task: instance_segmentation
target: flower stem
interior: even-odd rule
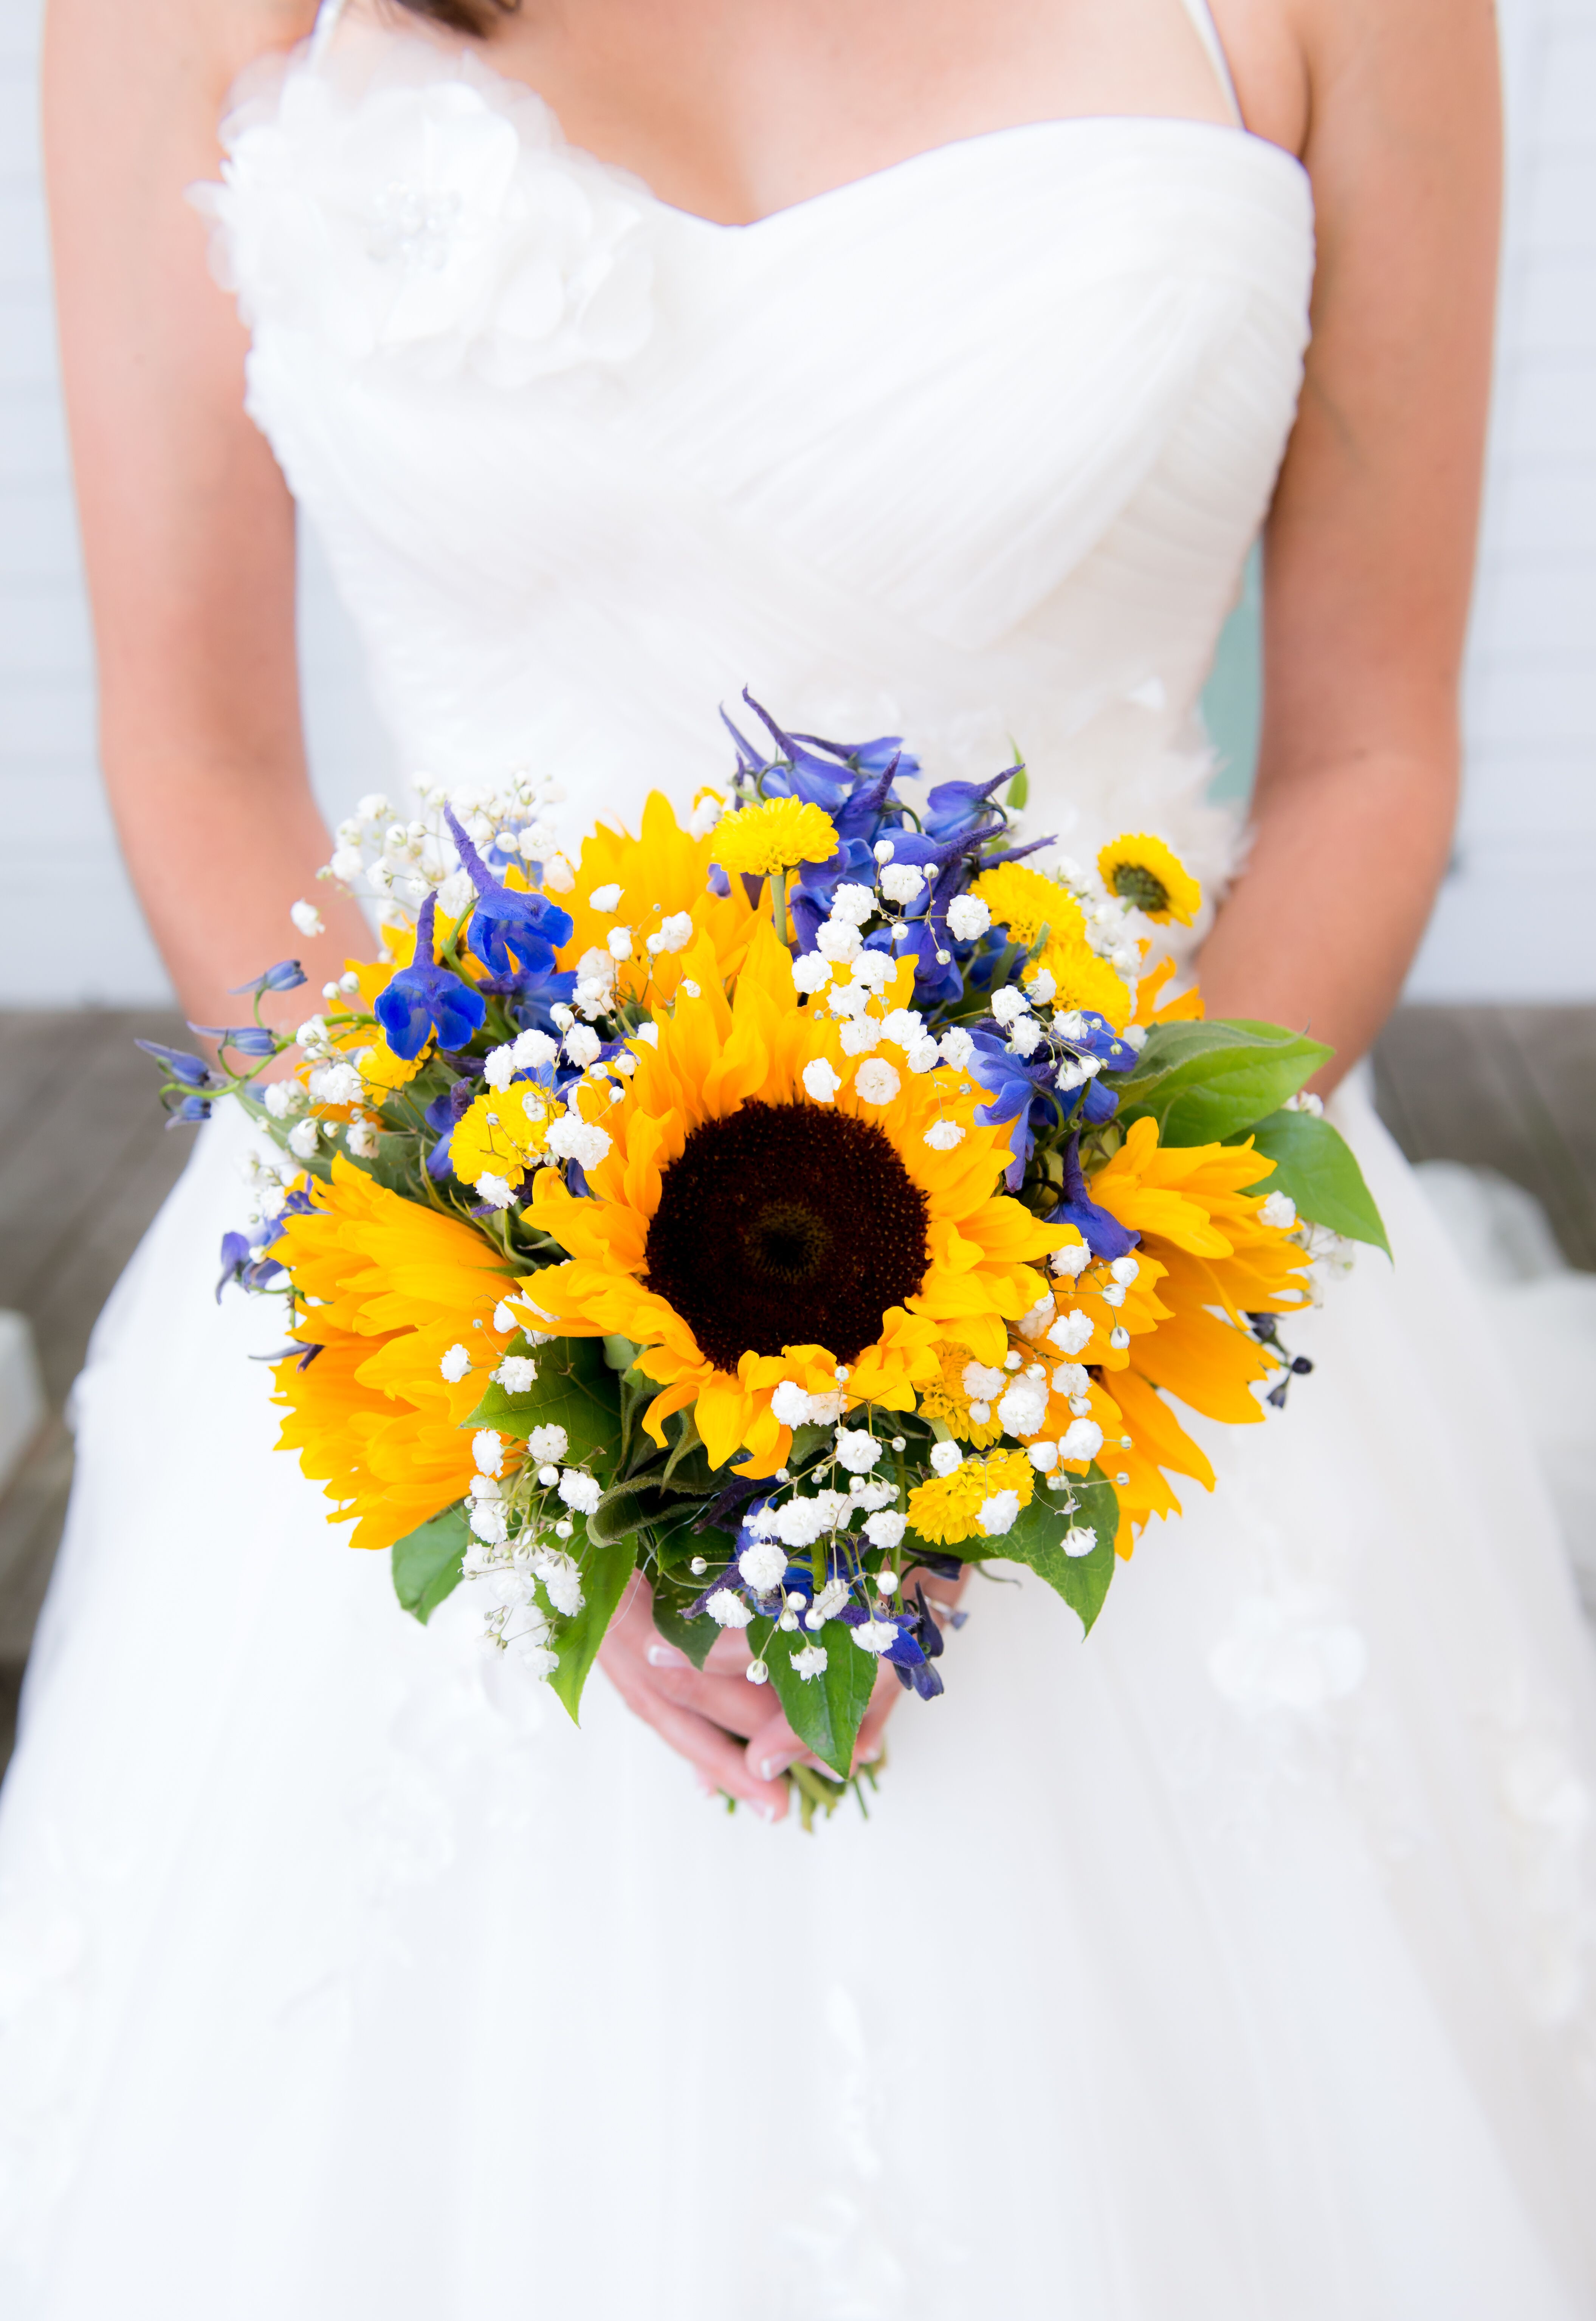
[[[777,871],[771,874],[770,882],[773,920],[776,935],[784,947],[787,943],[787,931],[785,882],[784,873]]]

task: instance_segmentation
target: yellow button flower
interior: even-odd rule
[[[996,1452],[979,1459],[966,1459],[950,1474],[927,1479],[911,1493],[907,1510],[911,1526],[923,1539],[934,1544],[955,1545],[982,1535],[981,1511],[984,1505],[1006,1492],[1014,1492],[1021,1508],[1032,1500],[1037,1473],[1024,1451]]]
[[[838,851],[839,838],[834,824],[820,806],[791,798],[775,798],[744,807],[721,818],[712,834],[712,857],[729,876],[742,874],[761,877],[782,873],[803,862],[825,862]]]

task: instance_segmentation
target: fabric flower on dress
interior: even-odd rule
[[[437,52],[425,43],[385,38],[379,52],[358,41],[317,69],[264,74],[224,125],[222,184],[198,197],[219,228],[214,263],[258,335],[279,324],[313,332],[350,363],[395,359],[434,378],[468,369],[507,389],[587,365],[618,366],[643,347],[653,323],[649,202],[622,174],[564,144],[548,106],[464,55],[456,72],[439,78]]]

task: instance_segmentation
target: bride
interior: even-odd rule
[[[1536,1350],[1500,1343],[1356,1089],[1334,1097],[1390,1223],[1396,1265],[1366,1252],[1304,1327],[1317,1371],[1268,1424],[1210,1439],[1220,1488],[1146,1536],[1088,1644],[1035,1588],[976,1586],[949,1698],[901,1711],[870,1821],[775,1827],[795,1743],[735,1676],[691,1671],[638,1615],[612,1642],[578,1736],[540,1688],[484,1658],[457,1598],[422,1631],[272,1440],[269,1315],[213,1294],[217,1241],[244,1204],[242,1126],[219,1116],[107,1309],[79,1393],[80,1475],[0,1825],[0,2307],[19,2321],[470,2321],[501,2314],[615,2321],[1574,2321],[1596,2301],[1592,1668],[1515,1406]],[[564,782],[573,829],[725,775],[715,711],[746,684],[801,728],[902,733],[939,774],[1029,758],[1035,825],[1082,856],[1121,827],[1159,830],[1221,891],[1243,850],[1212,808],[1193,705],[1252,536],[1267,521],[1267,713],[1253,831],[1199,962],[1211,1012],[1308,1023],[1351,1066],[1395,995],[1446,854],[1488,358],[1496,195],[1493,25],[1483,1],[1119,0],[332,0],[312,32],[310,0],[51,0],[46,108],[66,370],[99,648],[104,759],[128,858],[189,1014],[220,1023],[232,989],[293,946],[318,987],[368,941],[350,905],[301,946],[286,918],[330,851],[304,775],[294,668],[295,501],[323,533],[406,768],[468,783],[529,763]]]

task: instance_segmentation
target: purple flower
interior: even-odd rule
[[[1048,1215],[1047,1222],[1074,1224],[1097,1260],[1111,1262],[1129,1253],[1139,1243],[1140,1233],[1126,1229],[1107,1210],[1092,1201],[1079,1160],[1079,1133],[1072,1134],[1063,1154],[1065,1197]]]
[[[447,1051],[463,1047],[485,1021],[485,1002],[481,994],[454,973],[433,963],[436,894],[429,893],[418,921],[413,964],[396,974],[375,1000],[375,1013],[392,1051],[407,1061],[418,1058],[431,1033],[436,1032],[439,1047]]]
[[[989,1092],[991,1102],[976,1110],[975,1120],[984,1126],[1011,1124],[1011,1146],[1012,1157],[1004,1175],[1010,1190],[1019,1188],[1035,1142],[1036,1133],[1056,1113],[1047,1085],[1056,1068],[1050,1052],[1044,1048],[1034,1061],[1015,1055],[998,1033],[980,1028],[972,1034],[975,1051],[967,1068],[971,1078]]]
[[[258,995],[268,990],[276,992],[290,990],[304,984],[306,978],[301,964],[295,960],[285,960],[276,963],[253,980],[232,990],[229,996]]]
[[[451,809],[446,806],[446,821],[478,896],[466,935],[471,950],[494,977],[519,988],[525,981],[545,986],[556,978],[556,951],[571,938],[574,924],[569,915],[540,892],[513,892],[495,880]],[[576,982],[573,975],[556,997],[567,998]]]
[[[277,1036],[269,1030],[255,1025],[231,1027],[209,1026],[190,1022],[187,1028],[204,1036],[214,1038],[222,1047],[233,1047],[242,1053],[258,1057],[270,1057],[277,1051]]]
[[[213,1084],[210,1068],[200,1057],[141,1038],[135,1042],[136,1045],[162,1062],[172,1078],[186,1087],[201,1088]]]

